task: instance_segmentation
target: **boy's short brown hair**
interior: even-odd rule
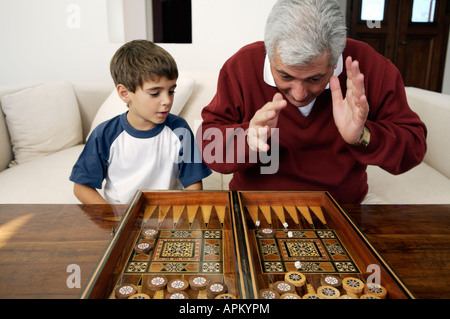
[[[165,77],[171,80],[178,79],[178,71],[176,63],[173,57],[164,49],[150,41],[146,40],[134,40],[125,44],[119,48],[112,58],[110,64],[110,71],[113,79],[116,86],[120,84],[124,85],[128,90],[134,93],[138,87],[142,87],[145,81],[152,81],[156,80],[160,77]]]

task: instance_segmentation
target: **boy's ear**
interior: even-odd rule
[[[129,103],[131,99],[130,92],[123,84],[120,84],[116,86],[117,92],[122,101],[126,102],[124,103]]]

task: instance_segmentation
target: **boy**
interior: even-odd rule
[[[74,182],[74,194],[84,204],[104,203],[117,204],[127,204],[139,189],[149,189],[160,190],[175,189],[202,190],[202,179],[211,174],[211,170],[202,162],[192,132],[184,119],[169,113],[172,106],[178,75],[177,65],[172,56],[162,48],[147,40],[136,40],[125,44],[116,52],[111,61],[111,74],[120,98],[128,105],[128,111],[101,124],[92,132],[81,155],[73,168],[70,180]],[[104,191],[105,199],[95,190],[101,188],[103,180],[106,180]]]

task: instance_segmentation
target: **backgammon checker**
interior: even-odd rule
[[[287,282],[294,285],[296,287],[303,287],[306,282],[306,278],[302,273],[294,271],[292,271],[286,273],[284,279]]]
[[[331,274],[329,275],[324,275],[321,279],[321,285],[324,286],[331,286],[337,289],[340,289],[342,285],[342,281],[340,277],[335,275],[331,275]]]
[[[387,293],[387,289],[384,287],[378,284],[374,283],[370,283],[368,284],[366,283],[364,287],[364,294],[371,294],[381,299],[387,298],[386,297]]]
[[[176,292],[166,294],[165,299],[189,299],[189,295],[186,292],[182,291],[174,291]]]
[[[135,285],[131,284],[122,284],[115,289],[115,297],[118,299],[127,299],[138,292],[138,288]]]
[[[148,254],[153,248],[153,244],[151,243],[145,242],[141,242],[137,244],[136,244],[135,248],[135,252],[137,253],[144,254]]]
[[[298,294],[303,294],[303,289],[305,285],[306,281],[306,277],[301,273],[297,271],[290,271],[292,272],[287,272],[284,277],[284,280],[289,283],[295,286],[296,289]]]
[[[150,296],[146,294],[142,293],[139,293],[135,294],[129,297],[128,299],[150,299]]]
[[[280,299],[302,299],[298,294],[292,293],[285,293],[280,296]]]
[[[285,293],[294,293],[295,291],[295,286],[285,281],[278,281],[273,284],[273,289],[279,293],[281,295]]]
[[[278,299],[280,298],[280,294],[278,292],[271,288],[267,288],[265,289],[261,289],[260,292],[260,297],[263,299]]]
[[[153,239],[157,237],[159,232],[157,229],[153,228],[144,228],[142,231],[142,236],[147,239]]]
[[[317,290],[317,295],[322,299],[337,299],[340,297],[340,293],[339,290],[331,286],[320,286]]]
[[[342,282],[342,286],[346,292],[355,294],[357,295],[362,293],[364,288],[364,284],[360,279],[353,277],[346,277],[348,278],[344,278]]]
[[[152,275],[147,278],[147,287],[152,291],[158,291],[166,288],[167,282],[168,284],[168,279],[166,276],[162,275]]]
[[[189,279],[189,284],[191,289],[194,290],[201,290],[206,288],[206,287],[210,282],[210,281],[207,277],[199,275],[198,276],[194,276]]]
[[[211,283],[207,285],[206,290],[207,296],[211,298],[214,298],[218,296],[219,295],[227,293],[228,289],[227,285],[223,283],[219,282],[211,282]]]
[[[342,295],[337,299],[358,299],[358,297],[356,295],[349,293]]]
[[[261,228],[263,229],[259,229],[258,233],[261,238],[271,238],[275,237],[275,231],[271,228]]]
[[[226,294],[221,294],[215,297],[215,299],[236,299],[236,296],[232,294],[228,293],[224,293]]]
[[[307,293],[301,297],[303,298],[301,299],[320,299],[319,295],[317,294],[315,290],[311,284],[306,284],[307,289]]]
[[[189,287],[189,285],[188,281],[184,279],[179,278],[177,279],[173,279],[168,282],[167,286],[167,290],[169,293],[173,293],[177,292],[184,291]]]
[[[377,295],[369,294],[364,294],[359,298],[362,299],[380,299],[382,298],[375,296]]]
[[[302,299],[322,299],[315,293],[308,293],[304,295],[303,294]]]

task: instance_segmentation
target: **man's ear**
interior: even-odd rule
[[[122,101],[123,101],[128,104],[131,100],[131,92],[122,84],[118,84],[116,88],[118,94]]]

